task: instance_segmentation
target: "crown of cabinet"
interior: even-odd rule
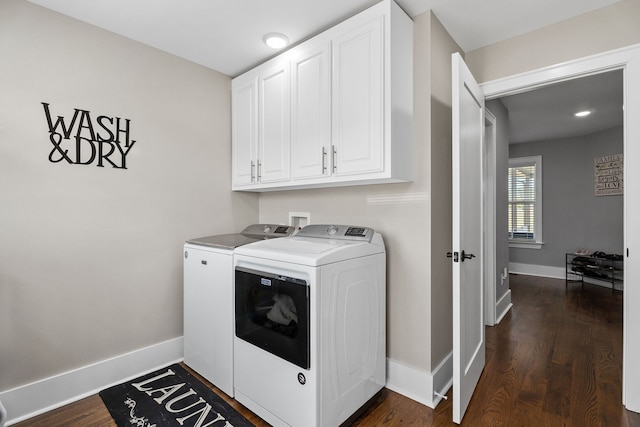
[[[413,22],[392,0],[385,0],[232,80],[232,190],[263,191],[398,182],[413,180]]]

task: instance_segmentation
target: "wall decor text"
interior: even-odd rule
[[[623,153],[594,158],[594,165],[595,191],[595,196],[623,195]]]
[[[110,164],[113,168],[122,169],[127,169],[126,160],[129,153],[136,141],[131,139],[130,132],[130,120],[102,115],[92,118],[90,111],[76,108],[70,120],[58,115],[54,122],[48,103],[42,102],[50,134],[49,139],[53,146],[48,157],[50,162],[57,163],[64,161],[70,164],[89,165],[95,163],[99,168]]]

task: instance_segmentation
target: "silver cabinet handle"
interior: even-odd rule
[[[258,160],[257,165],[257,180],[258,182],[261,181],[261,162],[262,161]]]
[[[327,171],[326,162],[327,153],[325,147],[322,147],[322,174],[325,175]]]
[[[254,161],[252,161],[250,162],[251,166],[251,181],[252,183],[255,182],[255,165]]]
[[[332,158],[333,172],[335,173],[337,170],[337,149],[334,144],[333,146],[332,144]]]

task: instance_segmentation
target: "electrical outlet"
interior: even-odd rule
[[[501,274],[501,286],[505,285],[504,284],[504,283],[508,277],[508,270],[506,266],[503,270],[503,271]]]
[[[289,212],[289,224],[295,228],[295,232],[299,231],[305,226],[310,224],[310,213],[306,212]]]

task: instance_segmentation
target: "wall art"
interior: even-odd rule
[[[594,158],[594,165],[595,191],[595,196],[600,196],[623,195],[623,153]]]
[[[49,131],[49,139],[52,145],[48,158],[51,163],[65,163],[79,165],[90,165],[94,164],[99,167],[110,166],[119,169],[127,169],[127,156],[137,141],[131,139],[131,124],[129,119],[104,115],[93,117],[89,110],[75,108],[70,116],[66,118],[60,115],[55,116],[51,111],[49,103],[42,102]]]

